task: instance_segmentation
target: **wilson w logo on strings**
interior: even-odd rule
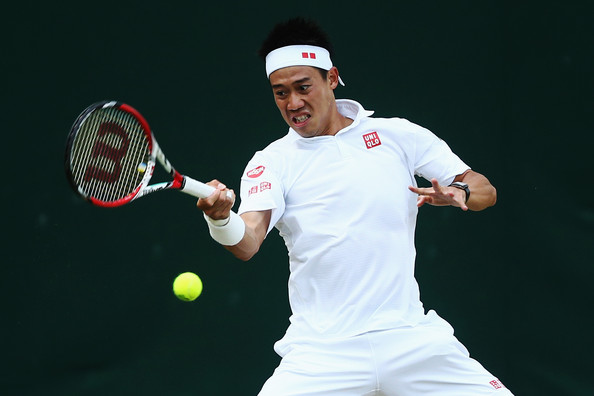
[[[130,140],[125,130],[120,126],[111,122],[105,122],[100,125],[97,134],[99,138],[94,143],[91,153],[93,159],[93,163],[88,164],[84,174],[84,181],[99,180],[108,183],[113,183],[118,181],[122,170],[122,166],[121,162],[128,151]],[[100,159],[107,159],[111,164],[109,171],[106,166],[98,166]],[[113,138],[121,143],[117,147],[112,143],[116,143]],[[109,139],[110,143],[106,143]]]

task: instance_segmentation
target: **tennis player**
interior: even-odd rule
[[[335,100],[334,91],[342,80],[331,60],[332,48],[324,32],[310,20],[294,19],[275,27],[264,42],[261,51],[276,104],[289,129],[287,134],[255,154],[246,167],[241,180],[241,203],[237,214],[232,212],[233,199],[227,197],[227,187],[215,179],[210,184],[218,189],[209,197],[198,201],[197,205],[204,213],[212,237],[241,260],[249,260],[259,249],[267,234],[276,227],[288,248],[290,271],[288,290],[292,313],[286,334],[273,347],[282,358],[280,364],[260,391],[260,396],[314,395],[337,396],[387,395],[392,396],[444,395],[455,396],[512,395],[502,382],[471,357],[465,347],[454,337],[452,327],[434,311],[424,312],[414,274],[415,257],[414,234],[418,208],[426,204],[457,207],[463,210],[482,210],[496,203],[496,190],[484,176],[472,170],[429,130],[400,118],[375,118],[355,100]],[[426,178],[432,187],[418,188],[414,175]]]

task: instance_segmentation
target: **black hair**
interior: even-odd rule
[[[258,54],[264,61],[269,53],[274,50],[283,47],[291,45],[309,45],[322,47],[329,51],[330,55],[333,56],[333,48],[327,35],[319,26],[316,22],[299,17],[275,25],[267,37],[262,44]]]

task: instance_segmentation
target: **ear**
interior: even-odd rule
[[[330,88],[334,90],[338,85],[339,83],[339,78],[338,80],[339,74],[338,69],[334,66],[328,71],[327,78],[329,85],[330,83]]]

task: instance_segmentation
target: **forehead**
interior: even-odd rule
[[[321,76],[319,72],[316,68],[309,66],[292,66],[288,67],[279,69],[272,73],[271,73],[269,78],[271,86],[282,85],[290,85],[307,79],[315,81],[317,79],[321,79]]]

